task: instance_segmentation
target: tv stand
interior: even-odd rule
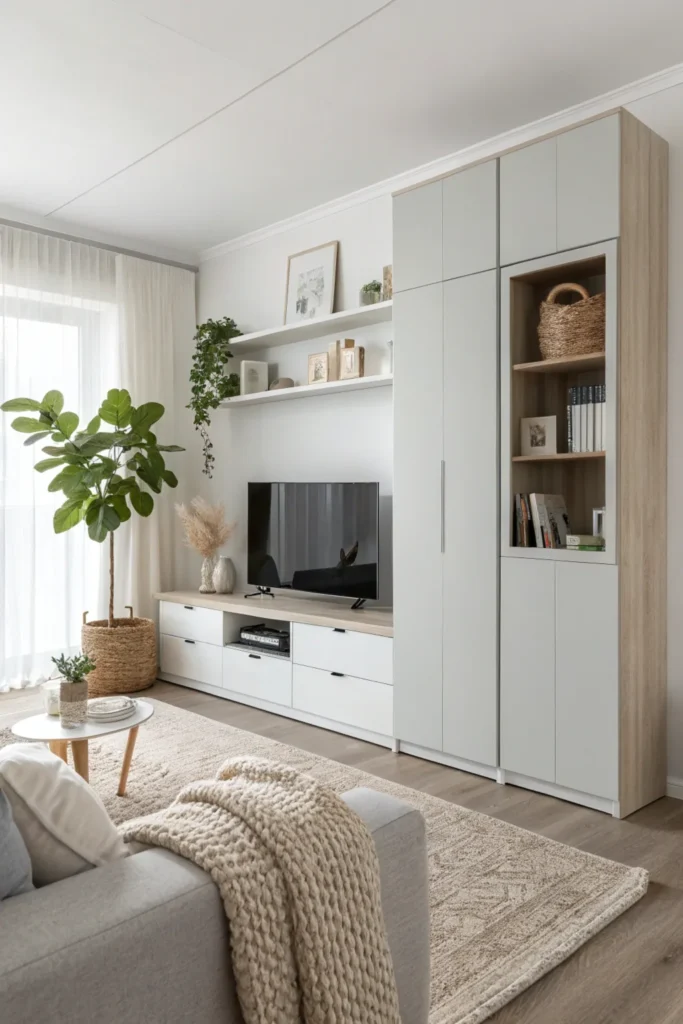
[[[269,597],[274,599],[275,595],[271,591],[270,587],[266,587],[258,586],[256,591],[254,592],[244,594],[244,598],[259,597]]]
[[[357,598],[351,606],[351,610],[356,610],[361,609],[365,605],[366,599],[362,598]]]

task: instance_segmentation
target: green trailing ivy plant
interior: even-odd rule
[[[162,453],[184,451],[180,446],[159,444],[151,428],[164,414],[164,406],[153,401],[134,408],[128,390],[111,389],[102,403],[98,414],[79,432],[79,417],[75,412],[63,411],[64,397],[58,390],[49,391],[41,401],[28,398],[10,399],[0,407],[5,412],[29,412],[32,416],[19,416],[12,421],[13,430],[29,435],[24,444],[29,446],[49,438],[52,442],[41,449],[48,457],[36,463],[34,469],[40,473],[58,469],[48,486],[48,492],[63,492],[66,501],[54,512],[53,525],[55,533],[64,533],[85,519],[90,538],[99,543],[110,537],[110,586],[108,626],[114,627],[114,534],[121,524],[131,518],[132,510],[144,517],[149,516],[155,507],[151,492],[160,493],[164,483],[173,488],[177,486],[177,477],[166,466]],[[101,431],[102,422],[112,426],[113,430]]]
[[[229,348],[229,342],[242,333],[231,318],[225,317],[217,321],[210,319],[198,326],[194,339],[196,344],[190,373],[191,399],[187,407],[194,412],[194,424],[202,439],[204,465],[203,472],[211,478],[215,460],[212,452],[213,446],[208,431],[211,421],[210,416],[211,410],[216,409],[223,400],[238,395],[240,391],[240,379],[237,373],[225,373],[225,366],[233,354]]]

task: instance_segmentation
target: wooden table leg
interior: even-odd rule
[[[74,767],[77,772],[86,782],[89,781],[89,762],[88,739],[72,740],[71,743]]]
[[[121,797],[125,795],[127,780],[137,737],[139,727],[136,726],[130,729],[123,761],[117,795]]]
[[[68,748],[68,741],[56,741],[49,741],[49,748],[51,752],[59,757],[66,762],[68,761],[68,756],[67,752]]]

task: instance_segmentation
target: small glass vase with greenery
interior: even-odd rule
[[[190,374],[191,399],[187,407],[194,413],[194,425],[201,435],[204,463],[203,472],[211,479],[215,460],[212,452],[213,446],[208,431],[211,421],[210,414],[224,399],[240,395],[240,379],[238,373],[226,373],[224,368],[233,355],[229,348],[229,342],[242,333],[231,318],[225,317],[217,321],[210,319],[198,326],[194,337],[195,345]]]
[[[62,725],[67,728],[83,724],[87,718],[88,685],[86,676],[96,668],[96,664],[88,655],[81,653],[71,657],[61,656],[51,658],[60,674],[60,717]]]
[[[375,304],[381,301],[382,285],[378,280],[373,280],[362,286],[360,293],[360,302],[361,306]]]

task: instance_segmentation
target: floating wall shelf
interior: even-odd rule
[[[342,334],[352,330],[390,321],[392,317],[392,299],[377,304],[339,312],[326,316],[243,335],[230,341],[230,347],[235,356],[252,351],[320,338],[332,334]]]
[[[238,396],[228,399],[221,403],[221,408],[237,408],[245,405],[260,404],[267,404],[300,398],[309,397],[389,386],[393,385],[393,374],[385,374],[317,384],[297,386],[285,389],[270,391]]]

